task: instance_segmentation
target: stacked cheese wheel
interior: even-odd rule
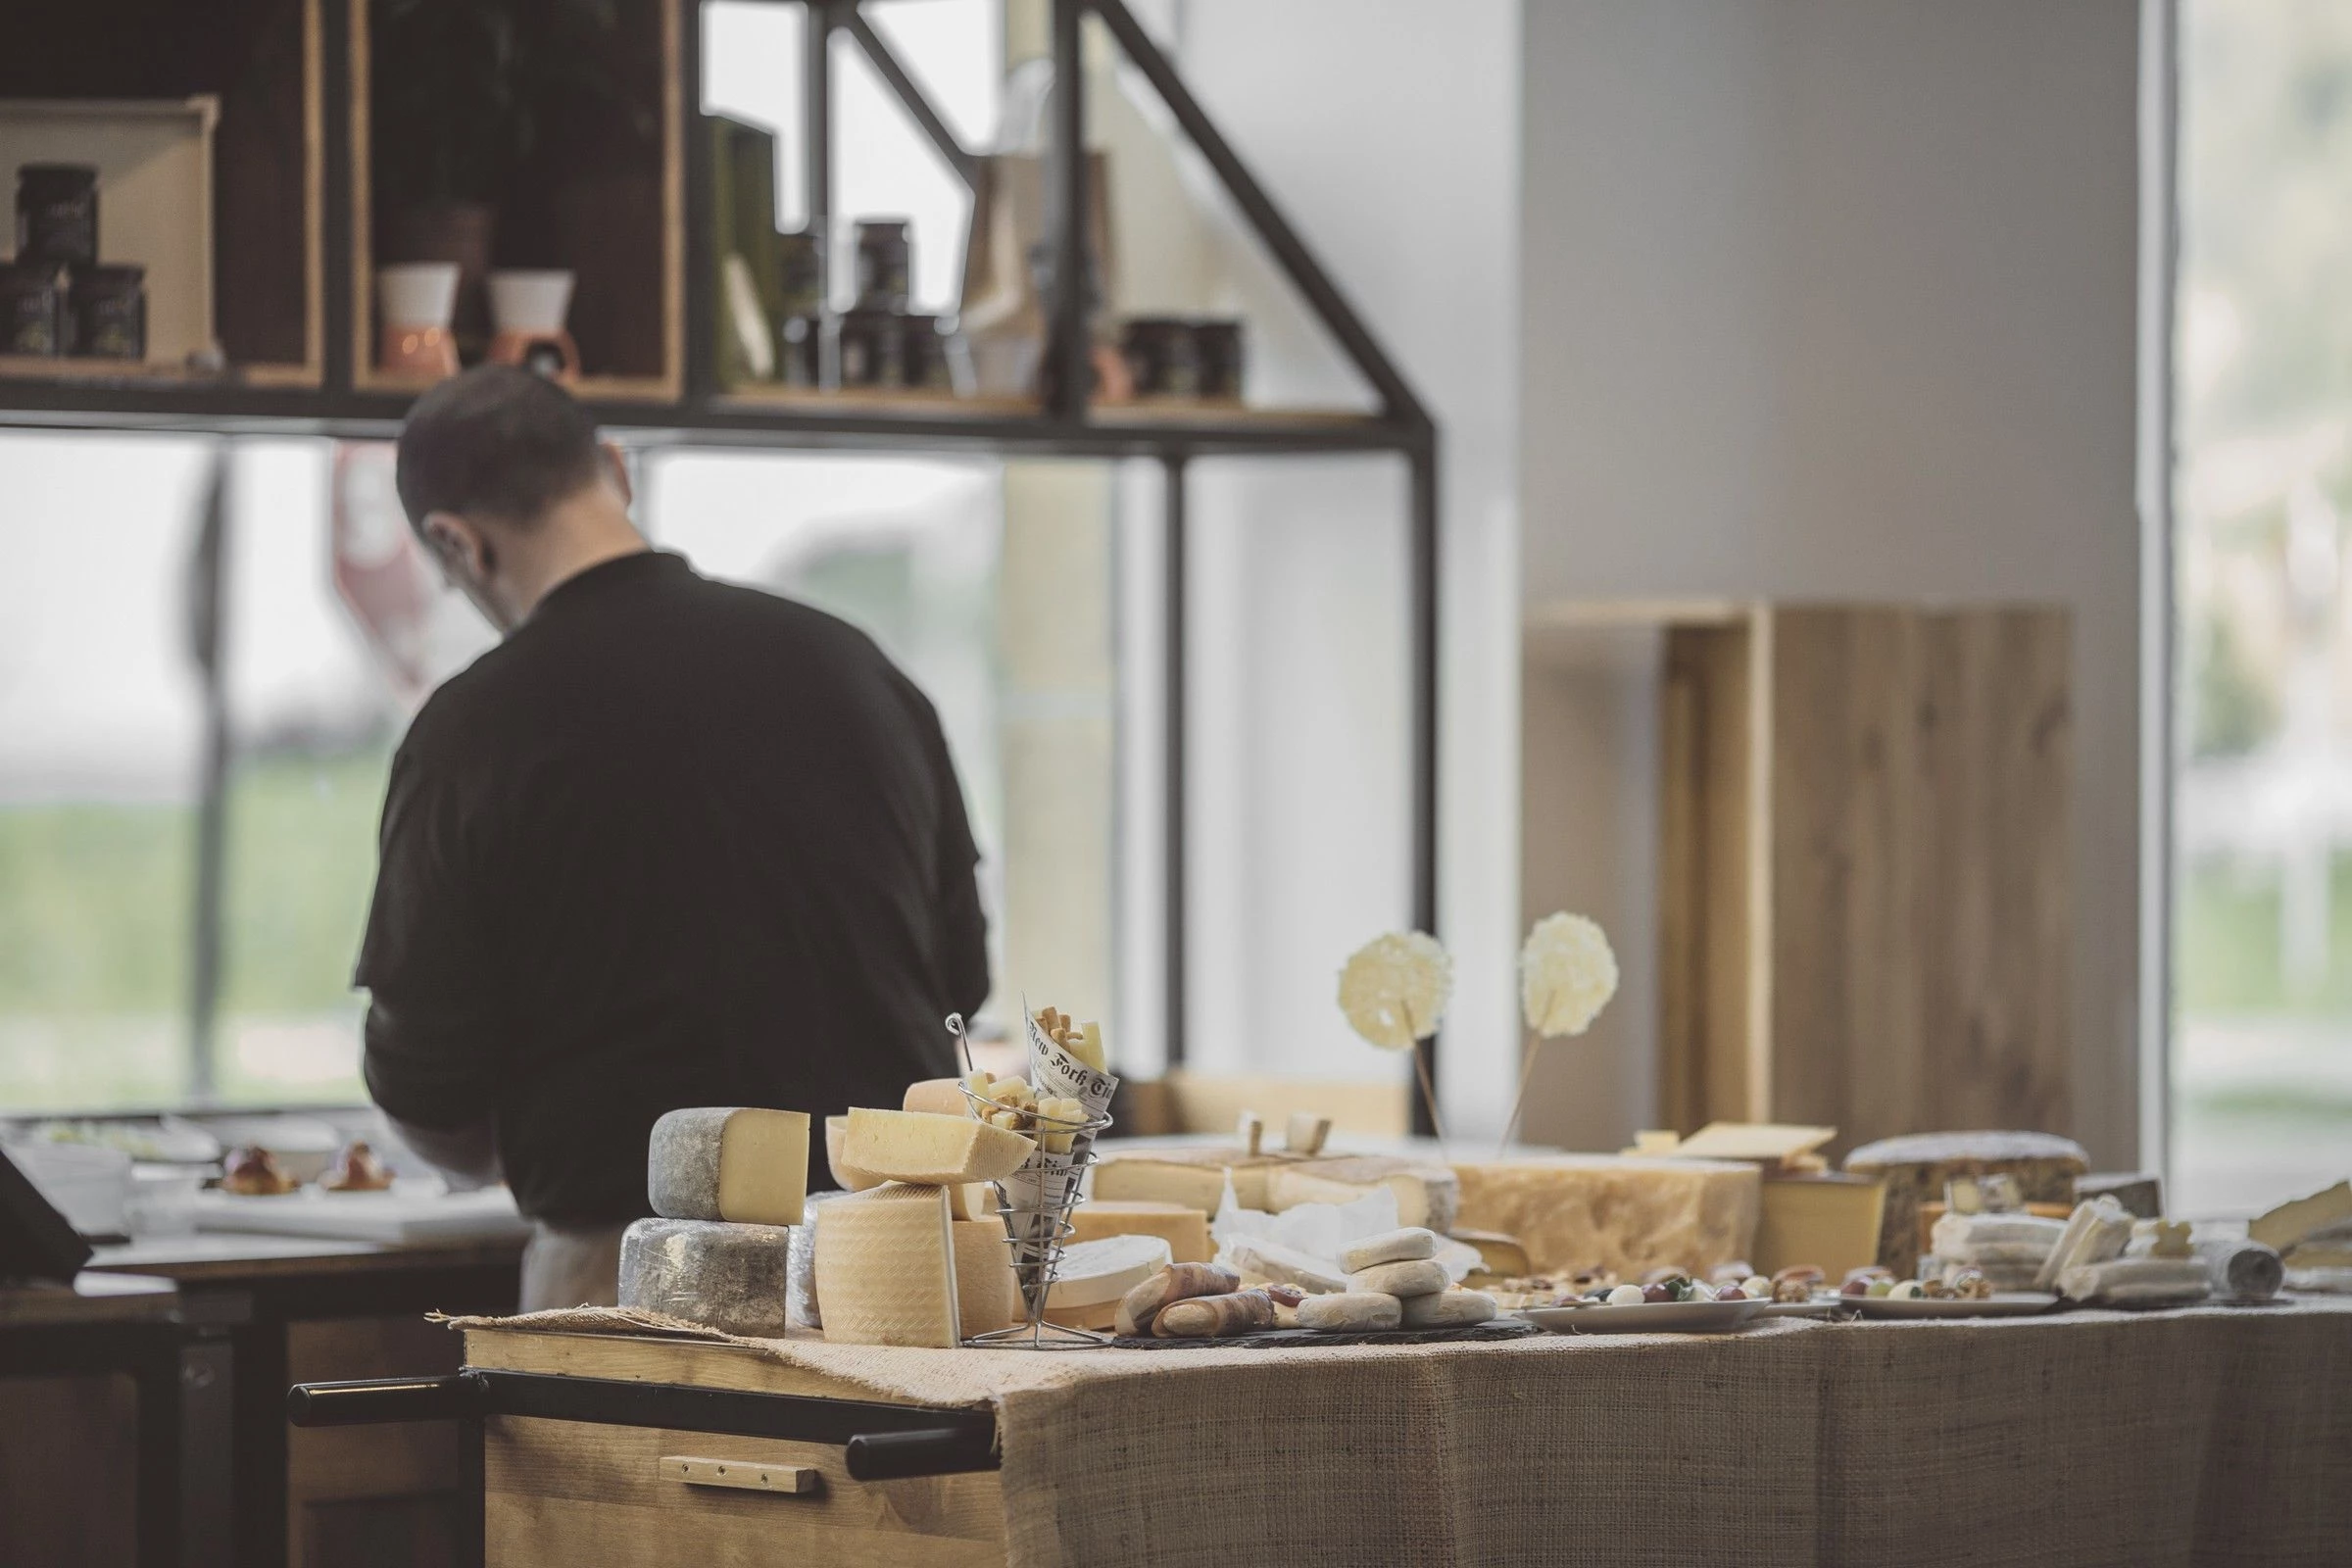
[[[1122,1337],[1228,1338],[1284,1326],[1343,1333],[1475,1325],[1495,1316],[1496,1302],[1485,1293],[1453,1289],[1446,1267],[1436,1259],[1440,1238],[1424,1227],[1407,1227],[1364,1239],[1345,1250],[1336,1267],[1306,1253],[1268,1243],[1237,1243],[1232,1256],[1261,1283],[1245,1290],[1241,1272],[1216,1263],[1179,1263],[1158,1271],[1121,1300],[1113,1325]]]
[[[622,1306],[660,1312],[732,1334],[768,1337],[784,1333],[796,1228],[804,1221],[809,1124],[806,1113],[751,1107],[698,1107],[667,1112],[656,1124],[649,1144],[648,1198],[658,1217],[638,1220],[622,1236],[618,1300]]]

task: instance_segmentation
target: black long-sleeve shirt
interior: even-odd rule
[[[699,577],[679,557],[646,552],[602,564],[557,586],[516,632],[432,695],[395,755],[382,821],[380,873],[354,983],[370,988],[365,1070],[373,1099],[399,1121],[450,1129],[494,1117],[504,1168],[524,1213],[564,1225],[617,1222],[647,1213],[645,1154],[652,1121],[677,1106],[745,1103],[837,1115],[853,1103],[895,1105],[908,1081],[957,1070],[942,1015],[977,1009],[989,988],[973,842],[941,727],[930,704],[862,632],[810,607]],[[811,1180],[826,1180],[821,1136],[812,1138]]]

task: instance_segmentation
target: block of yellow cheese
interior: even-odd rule
[[[1749,1256],[1755,1239],[1760,1198],[1760,1173],[1753,1164],[1666,1158],[1572,1154],[1454,1164],[1459,1184],[1459,1226],[1516,1237],[1540,1273],[1603,1267],[1630,1279],[1659,1266],[1703,1270],[1719,1262]]]
[[[854,1107],[850,1112],[842,1158],[849,1167],[892,1181],[944,1187],[1002,1179],[1020,1167],[1035,1149],[1030,1138],[966,1117]]]
[[[943,1187],[891,1183],[826,1203],[813,1266],[825,1339],[831,1343],[941,1348],[958,1345],[961,1326],[949,1194]]]
[[[1019,1298],[1005,1226],[999,1217],[955,1220],[951,1225],[960,1333],[965,1339],[1010,1326],[1017,1314]]]
[[[805,1112],[755,1107],[699,1107],[670,1110],[656,1121],[649,1138],[648,1199],[657,1215],[671,1219],[789,1226],[801,1222],[808,1178],[809,1119]]]
[[[1279,1154],[1251,1154],[1240,1149],[1221,1146],[1159,1148],[1128,1152],[1111,1146],[1098,1146],[1091,1190],[1096,1200],[1113,1201],[1157,1201],[1216,1213],[1230,1173],[1239,1204],[1247,1208],[1266,1209],[1268,1171],[1286,1162]]]
[[[1344,1203],[1367,1196],[1385,1184],[1396,1195],[1399,1225],[1447,1233],[1457,1225],[1459,1183],[1454,1173],[1443,1165],[1393,1156],[1361,1155],[1314,1159],[1273,1168],[1267,1175],[1266,1209],[1278,1213],[1306,1202]]]
[[[1115,1235],[1156,1236],[1168,1244],[1173,1262],[1208,1262],[1215,1252],[1209,1238],[1207,1213],[1201,1209],[1158,1201],[1099,1200],[1080,1204],[1071,1214],[1072,1242],[1086,1242]]]

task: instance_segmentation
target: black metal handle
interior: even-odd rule
[[[300,1384],[289,1388],[287,1399],[288,1418],[293,1426],[309,1428],[463,1419],[484,1413],[486,1386],[476,1374],[461,1373],[436,1378],[396,1378]]]
[[[862,1434],[850,1437],[845,1446],[846,1468],[852,1480],[884,1481],[999,1469],[1000,1460],[989,1444],[967,1430],[940,1428],[903,1432]]]

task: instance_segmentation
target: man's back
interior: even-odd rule
[[[933,710],[861,633],[808,607],[698,578],[677,557],[639,553],[593,567],[550,592],[528,622],[427,703],[396,759],[384,818],[381,876],[357,979],[371,989],[369,1089],[393,1116],[427,1127],[453,1127],[496,1113],[504,1166],[525,1212],[564,1225],[606,1224],[643,1213],[645,1135],[660,1112],[687,1104],[755,1103],[835,1114],[851,1103],[892,1103],[906,1081],[955,1070],[941,1015],[977,1007],[988,989],[971,838]]]

